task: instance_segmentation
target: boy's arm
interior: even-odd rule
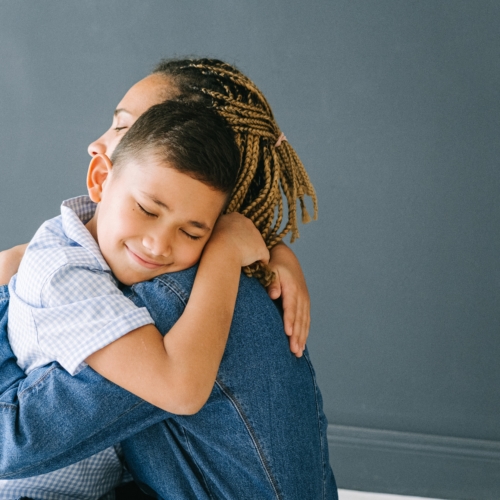
[[[13,479],[46,473],[83,459],[168,417],[168,413],[150,405],[102,377],[88,366],[73,377],[56,363],[34,370],[27,378],[16,364],[14,356],[8,344],[6,331],[8,294],[7,286],[0,288],[0,479]],[[234,292],[233,271],[240,278],[240,269],[235,270],[228,260],[227,248],[234,248],[234,241],[225,240],[220,233],[221,241],[207,248],[200,265],[192,292],[199,295],[195,301],[188,300],[191,307],[201,300],[200,310],[191,310],[192,319],[204,311],[202,316],[207,316],[205,325],[194,325],[196,332],[183,332],[192,337],[187,343],[182,337],[182,329],[178,329],[178,343],[167,344],[172,357],[179,356],[194,343],[193,358],[186,357],[189,363],[197,363],[196,359],[208,357],[204,345],[211,349],[211,342],[207,333],[230,308],[226,299]],[[175,321],[181,316],[184,306],[176,291],[162,286],[161,301],[162,313],[173,325],[166,338],[175,332]],[[216,310],[213,316],[204,303],[205,295],[212,293],[213,289],[226,286],[227,290],[213,300],[208,296],[211,305],[222,299],[227,309],[220,314]],[[209,372],[219,362],[212,352],[210,365],[200,370],[194,370],[195,377],[211,376]],[[132,352],[132,359],[125,360],[125,369],[134,371],[136,377],[141,378],[141,372],[135,368],[138,353]],[[212,332],[225,344],[226,332]],[[216,354],[221,357],[224,346],[216,346]],[[260,259],[266,261],[265,248]],[[187,321],[183,328],[190,328],[191,324]],[[185,373],[188,364],[180,367]]]
[[[269,254],[260,234],[251,222],[239,214],[230,214],[220,218],[202,256],[189,301],[182,316],[163,339],[155,327],[149,325],[139,328],[115,341],[88,357],[86,361],[91,367],[106,378],[145,400],[169,412],[179,414],[194,414],[201,408],[210,395],[224,350],[232,318],[242,266],[248,265],[258,260],[268,263]]]

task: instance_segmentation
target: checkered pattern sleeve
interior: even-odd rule
[[[72,375],[85,366],[84,361],[88,356],[135,329],[154,322],[146,308],[139,308],[124,296],[109,273],[68,264],[57,269],[44,286],[41,296],[42,300],[42,307],[26,307],[26,313],[31,314],[36,333],[39,348],[49,359],[57,361]]]

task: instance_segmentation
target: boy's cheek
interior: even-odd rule
[[[184,254],[184,258],[178,261],[179,270],[187,269],[193,266],[199,262],[201,258],[203,250],[205,246],[204,244],[197,248],[193,249],[185,250]]]

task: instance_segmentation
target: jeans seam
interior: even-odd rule
[[[18,394],[18,399],[21,399],[24,394],[31,391],[35,389],[35,387],[41,383],[55,368],[56,367],[51,367],[50,369],[46,371],[43,375],[32,384],[24,389],[20,392]],[[0,408],[16,409],[18,405],[6,403],[0,403]]]
[[[171,278],[164,275],[159,276],[155,279],[159,282],[158,283],[170,289],[174,294],[178,296],[178,297],[185,306],[188,302],[189,296],[185,292],[184,288],[182,287],[175,281]]]
[[[182,303],[185,307],[188,301],[189,296],[181,286],[170,278],[166,276],[162,275],[155,278],[155,282],[160,286],[168,288]],[[136,293],[136,287],[143,283],[139,283],[131,286],[130,289],[135,296],[141,296]],[[132,300],[130,296],[127,297]]]
[[[318,419],[318,432],[320,440],[321,454],[322,467],[323,487],[323,499],[326,499],[326,473],[325,452],[323,444],[323,434],[321,429],[321,425],[319,416],[320,410],[319,411],[318,394],[318,389],[315,374],[310,361],[307,355],[303,356],[306,361],[310,371],[313,380],[314,388],[315,401]]]
[[[53,366],[51,368],[43,373],[42,376],[29,386],[24,389],[20,392],[19,392],[18,396],[19,400],[25,393],[30,392],[35,389],[37,385],[38,385],[45,380],[55,368],[57,367]]]
[[[13,411],[16,411],[17,406],[13,404],[7,403],[0,403],[0,408],[1,410],[5,409]]]
[[[194,458],[194,454],[191,445],[185,429],[181,424],[180,428],[181,427],[190,455],[197,467],[202,477],[207,491],[209,495],[210,499],[214,500],[214,498],[211,493],[208,483],[202,469],[199,467],[195,459]]]
[[[256,435],[241,406],[237,400],[227,387],[219,380],[217,378],[216,383],[224,394],[233,405],[243,422],[248,432],[256,450],[266,475],[273,489],[277,499],[280,500],[283,498],[279,491],[277,483],[271,472],[269,464],[268,464],[263,451],[260,445]]]

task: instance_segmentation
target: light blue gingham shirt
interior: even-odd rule
[[[145,308],[139,308],[123,295],[95,240],[85,226],[94,214],[96,206],[87,195],[62,202],[61,215],[46,222],[41,226],[28,246],[17,274],[9,284],[10,297],[8,330],[9,340],[20,367],[27,373],[55,360],[73,376],[86,366],[85,358],[131,331],[154,321]],[[86,499],[113,498],[112,490],[122,481],[123,468],[116,448],[112,447],[81,462],[48,474],[17,480],[0,480],[0,500],[9,500],[25,496],[43,500],[64,500],[70,498]]]

